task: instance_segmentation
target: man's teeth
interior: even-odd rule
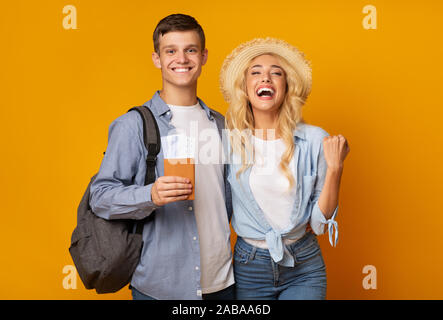
[[[186,72],[190,70],[190,68],[175,68],[174,71],[177,72]]]
[[[270,88],[260,88],[257,92],[258,95],[260,95],[264,92],[268,92],[272,95],[274,94],[274,90],[273,90]]]

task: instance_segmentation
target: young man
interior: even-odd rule
[[[108,146],[98,174],[91,188],[91,207],[97,215],[106,219],[143,219],[155,211],[154,220],[144,224],[143,235],[144,244],[140,261],[132,277],[131,286],[134,299],[234,299],[234,284],[231,256],[229,219],[232,213],[230,190],[226,181],[225,167],[219,159],[198,159],[199,152],[204,146],[202,136],[216,136],[211,141],[212,151],[221,149],[221,131],[224,127],[224,116],[208,108],[197,96],[197,80],[208,57],[203,30],[194,18],[180,14],[173,14],[161,20],[155,29],[153,37],[155,52],[151,55],[155,66],[162,71],[162,90],[155,93],[152,99],[144,104],[154,113],[162,138],[162,149],[157,158],[155,183],[144,186],[147,151],[143,142],[142,121],[137,112],[131,111],[113,121],[109,130]],[[164,151],[172,146],[164,146],[165,136],[178,133],[185,134],[196,142],[195,186],[185,177],[164,176]],[[195,194],[195,200],[186,200],[193,189]]]

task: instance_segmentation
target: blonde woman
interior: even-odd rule
[[[224,61],[220,76],[221,90],[229,106],[226,116],[226,126],[229,131],[228,146],[230,163],[228,177],[232,192],[234,212],[232,225],[238,236],[234,252],[234,270],[237,299],[326,299],[326,268],[316,236],[328,231],[330,244],[334,246],[339,238],[335,218],[337,214],[339,190],[344,161],[349,151],[347,141],[342,135],[330,136],[322,129],[303,122],[301,110],[311,90],[311,69],[303,54],[290,44],[278,39],[267,38],[253,40],[239,46]]]

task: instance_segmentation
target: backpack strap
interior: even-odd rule
[[[142,118],[143,122],[143,133],[145,146],[148,152],[146,160],[147,168],[145,180],[145,185],[155,182],[155,167],[157,156],[160,151],[161,142],[160,137],[159,129],[156,121],[151,111],[147,106],[143,106],[136,107],[132,108],[127,112],[134,110],[138,112]]]
[[[133,110],[138,112],[142,118],[144,143],[148,153],[146,160],[147,170],[146,168],[145,185],[151,184],[155,182],[156,178],[155,171],[155,167],[158,153],[160,152],[161,142],[159,129],[155,118],[151,111],[148,107],[144,106],[132,107],[128,112]],[[155,212],[152,212],[148,218],[136,222],[136,234],[142,234],[144,223],[148,220],[153,219]]]

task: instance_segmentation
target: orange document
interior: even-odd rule
[[[192,193],[189,195],[188,200],[195,200],[195,166],[194,159],[190,158],[182,158],[180,159],[164,159],[164,172],[165,176],[175,176],[184,177],[190,179],[192,186]]]

